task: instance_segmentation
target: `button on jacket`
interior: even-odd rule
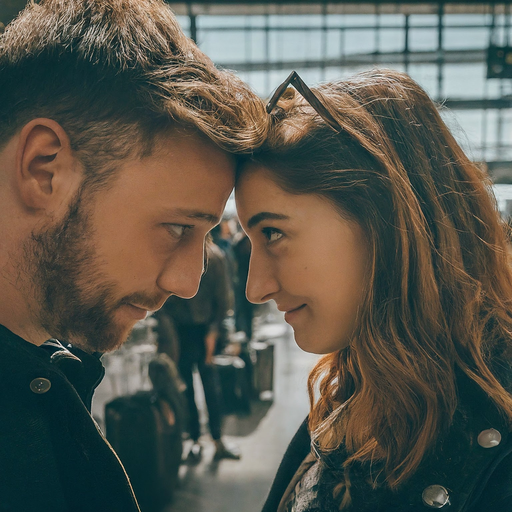
[[[102,512],[139,512],[130,483],[118,458],[99,430],[90,413],[92,394],[104,374],[101,362],[95,357],[78,350],[68,350],[55,340],[38,347],[23,340],[0,325],[0,379],[2,386],[0,397],[0,512]]]
[[[376,471],[375,462],[372,468],[363,464],[353,468],[351,475],[351,493],[352,503],[347,512],[421,512],[435,509],[448,512],[512,512],[512,442],[511,427],[483,391],[471,380],[461,373],[457,380],[459,403],[450,429],[442,435],[424,458],[414,476],[395,492],[385,488],[372,489],[369,476]],[[311,443],[306,420],[299,429],[289,446],[282,461],[262,512],[276,512],[282,497],[300,465],[311,450]],[[495,360],[493,366],[499,369],[497,376],[509,393],[512,388],[512,369],[509,361]],[[328,467],[341,469],[346,455],[342,446],[337,453],[328,456]],[[322,512],[331,512],[331,508],[322,508]],[[340,509],[332,506],[332,512]]]

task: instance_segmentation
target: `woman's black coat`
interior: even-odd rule
[[[366,477],[370,474],[360,467],[351,480],[352,512],[402,512],[425,511],[435,508],[448,512],[512,512],[512,442],[511,427],[486,395],[475,383],[465,376],[460,376],[458,380],[459,405],[455,414],[453,423],[446,435],[442,436],[422,462],[416,474],[396,492],[372,490]],[[282,461],[262,512],[275,512],[286,488],[297,469],[310,450],[310,438],[307,427],[307,421],[304,421],[289,446]],[[442,486],[449,494],[449,502],[440,507],[431,507],[424,503],[424,490],[431,486]],[[496,431],[501,434],[501,440],[497,446],[486,448],[479,444],[479,434],[490,429],[493,436],[497,437]],[[506,389],[512,390],[512,371],[509,364],[499,361],[500,378]]]

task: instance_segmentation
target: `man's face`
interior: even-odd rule
[[[117,348],[124,342],[135,323],[146,316],[147,311],[159,309],[170,294],[186,298],[192,297],[197,291],[203,269],[205,236],[220,218],[234,182],[234,164],[231,158],[207,141],[194,134],[173,133],[158,143],[150,157],[124,161],[107,188],[93,193],[85,189],[75,197],[65,217],[43,231],[35,232],[25,247],[29,272],[35,276],[33,287],[38,301],[35,312],[43,328],[52,336],[90,351],[104,352]]]

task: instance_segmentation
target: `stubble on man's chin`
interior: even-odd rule
[[[78,194],[64,218],[44,231],[34,232],[23,248],[24,261],[20,263],[20,271],[24,276],[35,304],[33,313],[35,320],[50,336],[78,347],[87,352],[108,352],[120,347],[130,333],[115,323],[115,313],[119,305],[116,300],[115,287],[102,272],[102,263],[96,254],[91,242],[93,231],[87,218],[87,206]]]
[[[129,336],[132,329],[115,329],[110,333],[104,331],[95,336],[92,333],[87,339],[83,333],[74,332],[70,332],[66,341],[72,345],[88,353],[101,353],[101,354],[114,351],[121,347],[125,343]],[[60,340],[64,338],[56,338]]]

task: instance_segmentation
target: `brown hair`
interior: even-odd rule
[[[264,110],[260,99],[232,73],[220,70],[183,33],[172,11],[160,0],[43,0],[38,4],[30,2],[24,11],[8,26],[0,38],[0,148],[29,120],[39,117],[48,117],[60,123],[69,135],[72,146],[89,174],[104,170],[107,163],[124,158],[136,151],[149,154],[155,137],[177,125],[199,131],[224,150],[234,153],[249,152],[261,143],[265,134],[263,119]]]
[[[465,155],[448,130],[429,96],[408,76],[391,70],[373,70],[343,81],[326,84],[314,89],[342,129],[335,133],[299,94],[286,93],[271,117],[269,139],[254,155],[252,161],[267,168],[273,180],[287,191],[296,194],[318,194],[330,199],[342,216],[355,220],[364,230],[368,243],[371,266],[356,331],[348,348],[323,357],[309,377],[310,408],[309,427],[320,454],[344,444],[349,456],[345,464],[345,480],[337,490],[343,493],[342,508],[350,501],[350,466],[356,462],[381,460],[386,485],[395,489],[414,474],[426,452],[451,423],[457,403],[456,373],[462,372],[483,389],[512,423],[512,399],[490,369],[491,356],[510,349],[511,325],[512,276],[507,262],[505,233],[489,190],[488,178]],[[316,401],[314,390],[319,384],[320,397]]]

